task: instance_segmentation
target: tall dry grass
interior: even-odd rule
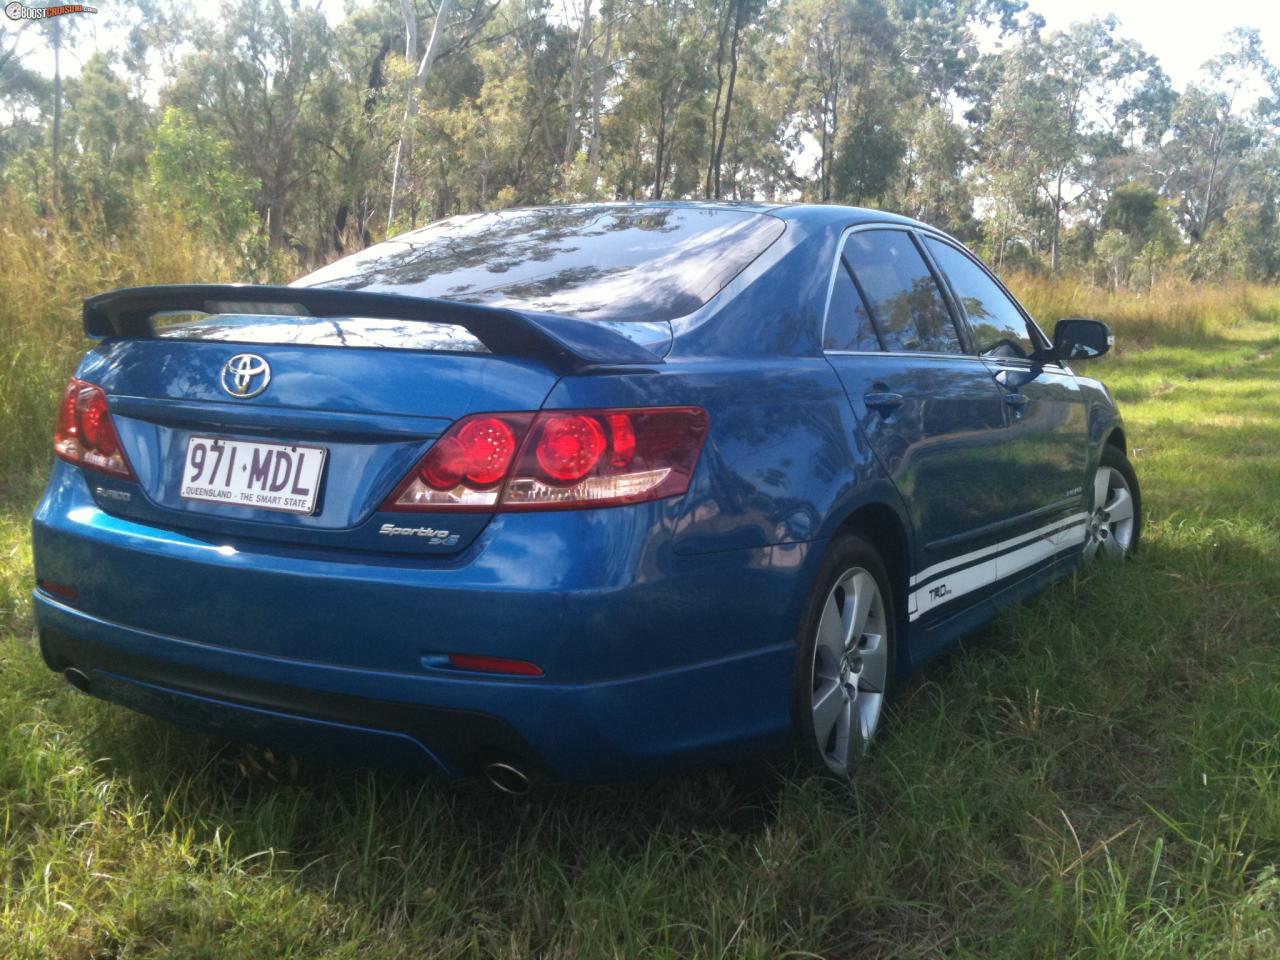
[[[150,283],[237,280],[246,278],[244,265],[237,257],[198,240],[179,221],[148,209],[140,209],[135,227],[116,236],[100,219],[72,223],[65,218],[38,216],[25,201],[11,193],[0,193],[0,466],[0,485],[25,474],[48,459],[53,413],[62,390],[89,343],[82,335],[80,307],[83,297],[119,287]]]
[[[1147,292],[1111,291],[1074,277],[1031,274],[1017,274],[1004,278],[1009,287],[1048,332],[1062,318],[1072,316],[1092,317],[1109,323],[1117,335],[1120,350],[1147,348],[1156,344],[1182,344],[1205,341],[1240,323],[1261,321],[1280,324],[1280,288],[1253,284],[1212,285],[1195,283],[1181,278],[1166,279]]]

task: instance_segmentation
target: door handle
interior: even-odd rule
[[[899,407],[904,403],[904,398],[901,394],[890,392],[871,392],[864,394],[863,399],[867,407],[876,410],[886,416]]]
[[[1006,393],[1004,397],[1005,403],[1019,411],[1027,405],[1028,399],[1025,395],[1015,392]]]

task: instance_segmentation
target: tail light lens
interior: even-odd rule
[[[437,441],[390,497],[382,509],[403,511],[472,510],[492,510],[499,501],[503,482],[514,460],[520,443],[533,419],[533,413],[490,414],[468,417],[458,421]]]
[[[110,474],[132,479],[134,475],[122,448],[112,420],[105,392],[98,386],[73,378],[69,383],[62,400],[54,435],[54,447],[56,455],[69,462]]]
[[[455,423],[433,446],[383,506],[384,511],[503,511],[580,508],[641,502],[683,494],[687,490],[708,429],[708,416],[700,407],[681,407],[487,414],[468,417]]]

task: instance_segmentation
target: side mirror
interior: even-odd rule
[[[1057,323],[1054,332],[1053,354],[1057,359],[1066,361],[1092,359],[1106,354],[1114,343],[1114,337],[1108,324],[1096,320],[1081,318],[1065,318]]]

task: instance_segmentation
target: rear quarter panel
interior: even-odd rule
[[[708,410],[711,430],[688,494],[673,503],[673,549],[680,554],[701,554],[828,539],[853,509],[866,502],[883,499],[900,512],[900,502],[859,431],[841,383],[824,357],[672,362],[661,375],[639,374],[563,379],[552,392],[546,407],[651,406],[697,404]]]

